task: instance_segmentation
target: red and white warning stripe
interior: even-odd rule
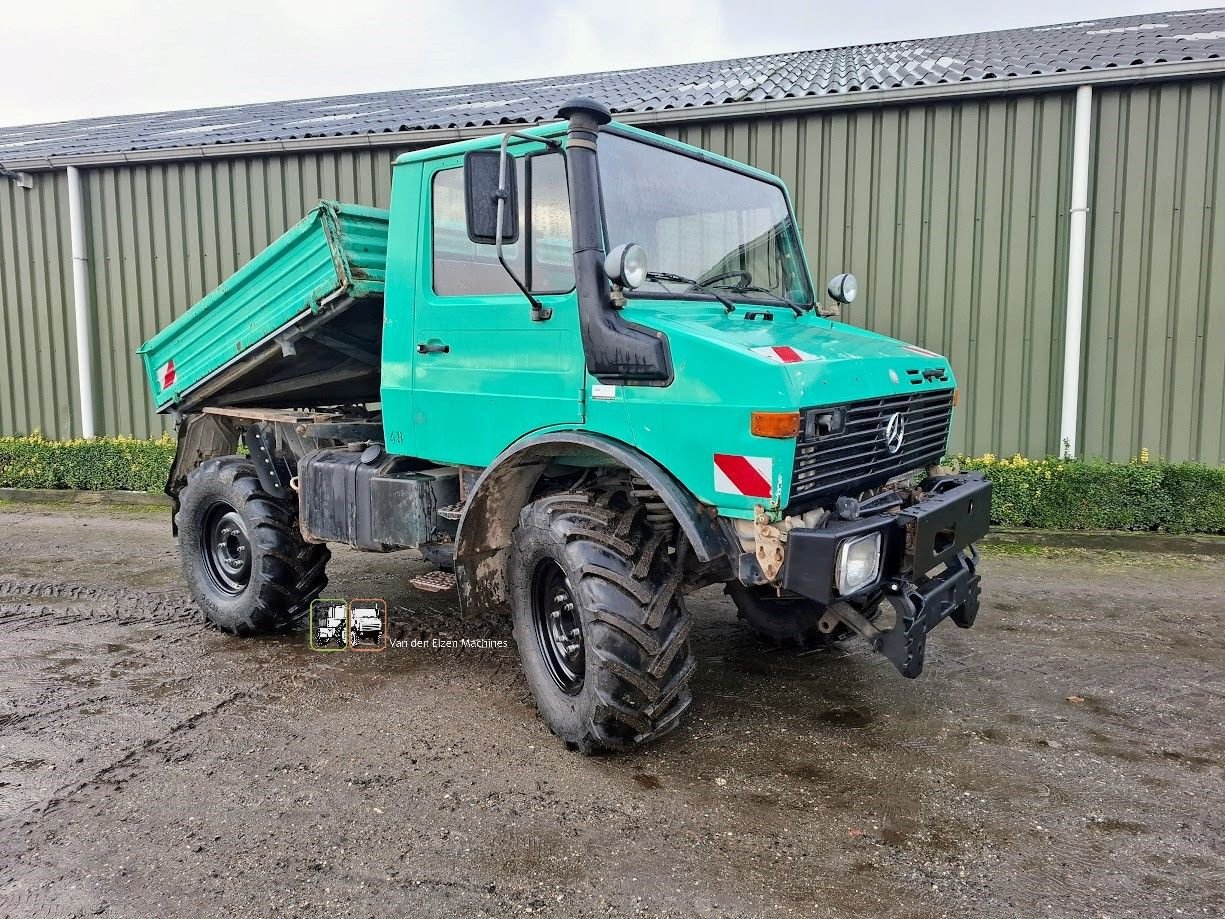
[[[752,497],[767,498],[771,497],[772,459],[765,457],[759,457],[730,454],[714,454],[714,487],[717,492]]]
[[[757,347],[750,349],[754,352],[783,364],[797,363],[816,359],[815,355],[809,353],[793,347],[780,345],[776,346]]]
[[[176,377],[176,372],[173,360],[170,360],[157,369],[157,375],[160,385],[161,390],[165,390],[169,388],[174,384]]]

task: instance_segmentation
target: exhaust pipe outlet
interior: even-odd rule
[[[571,145],[584,133],[590,134],[589,141],[594,148],[599,127],[611,121],[611,113],[608,107],[587,97],[576,97],[565,103],[558,111],[558,117],[570,121],[569,136]]]

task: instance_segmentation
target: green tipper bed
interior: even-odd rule
[[[324,200],[303,219],[184,314],[139,348],[157,409],[166,410],[202,382],[271,337],[338,302],[383,297],[386,266],[388,211]]]

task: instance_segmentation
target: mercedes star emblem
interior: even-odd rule
[[[903,445],[905,435],[905,418],[901,412],[896,412],[890,416],[885,427],[885,442],[888,454],[897,454]]]

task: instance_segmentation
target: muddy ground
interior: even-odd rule
[[[984,611],[970,633],[944,624],[933,637],[924,677],[912,683],[855,646],[802,656],[768,651],[738,627],[731,604],[715,590],[692,597],[699,669],[690,717],[679,731],[642,752],[593,760],[566,752],[537,721],[513,652],[310,652],[305,635],[244,641],[207,629],[179,583],[177,553],[162,511],[67,510],[11,505],[0,509],[0,915],[14,916],[556,916],[1221,916],[1225,887],[1225,737],[1225,605],[1221,559],[1011,550],[985,559]],[[405,576],[424,567],[404,556],[374,557],[345,552],[333,559],[331,596],[386,596],[396,636],[510,637],[502,623],[456,622],[454,601],[407,587]]]

